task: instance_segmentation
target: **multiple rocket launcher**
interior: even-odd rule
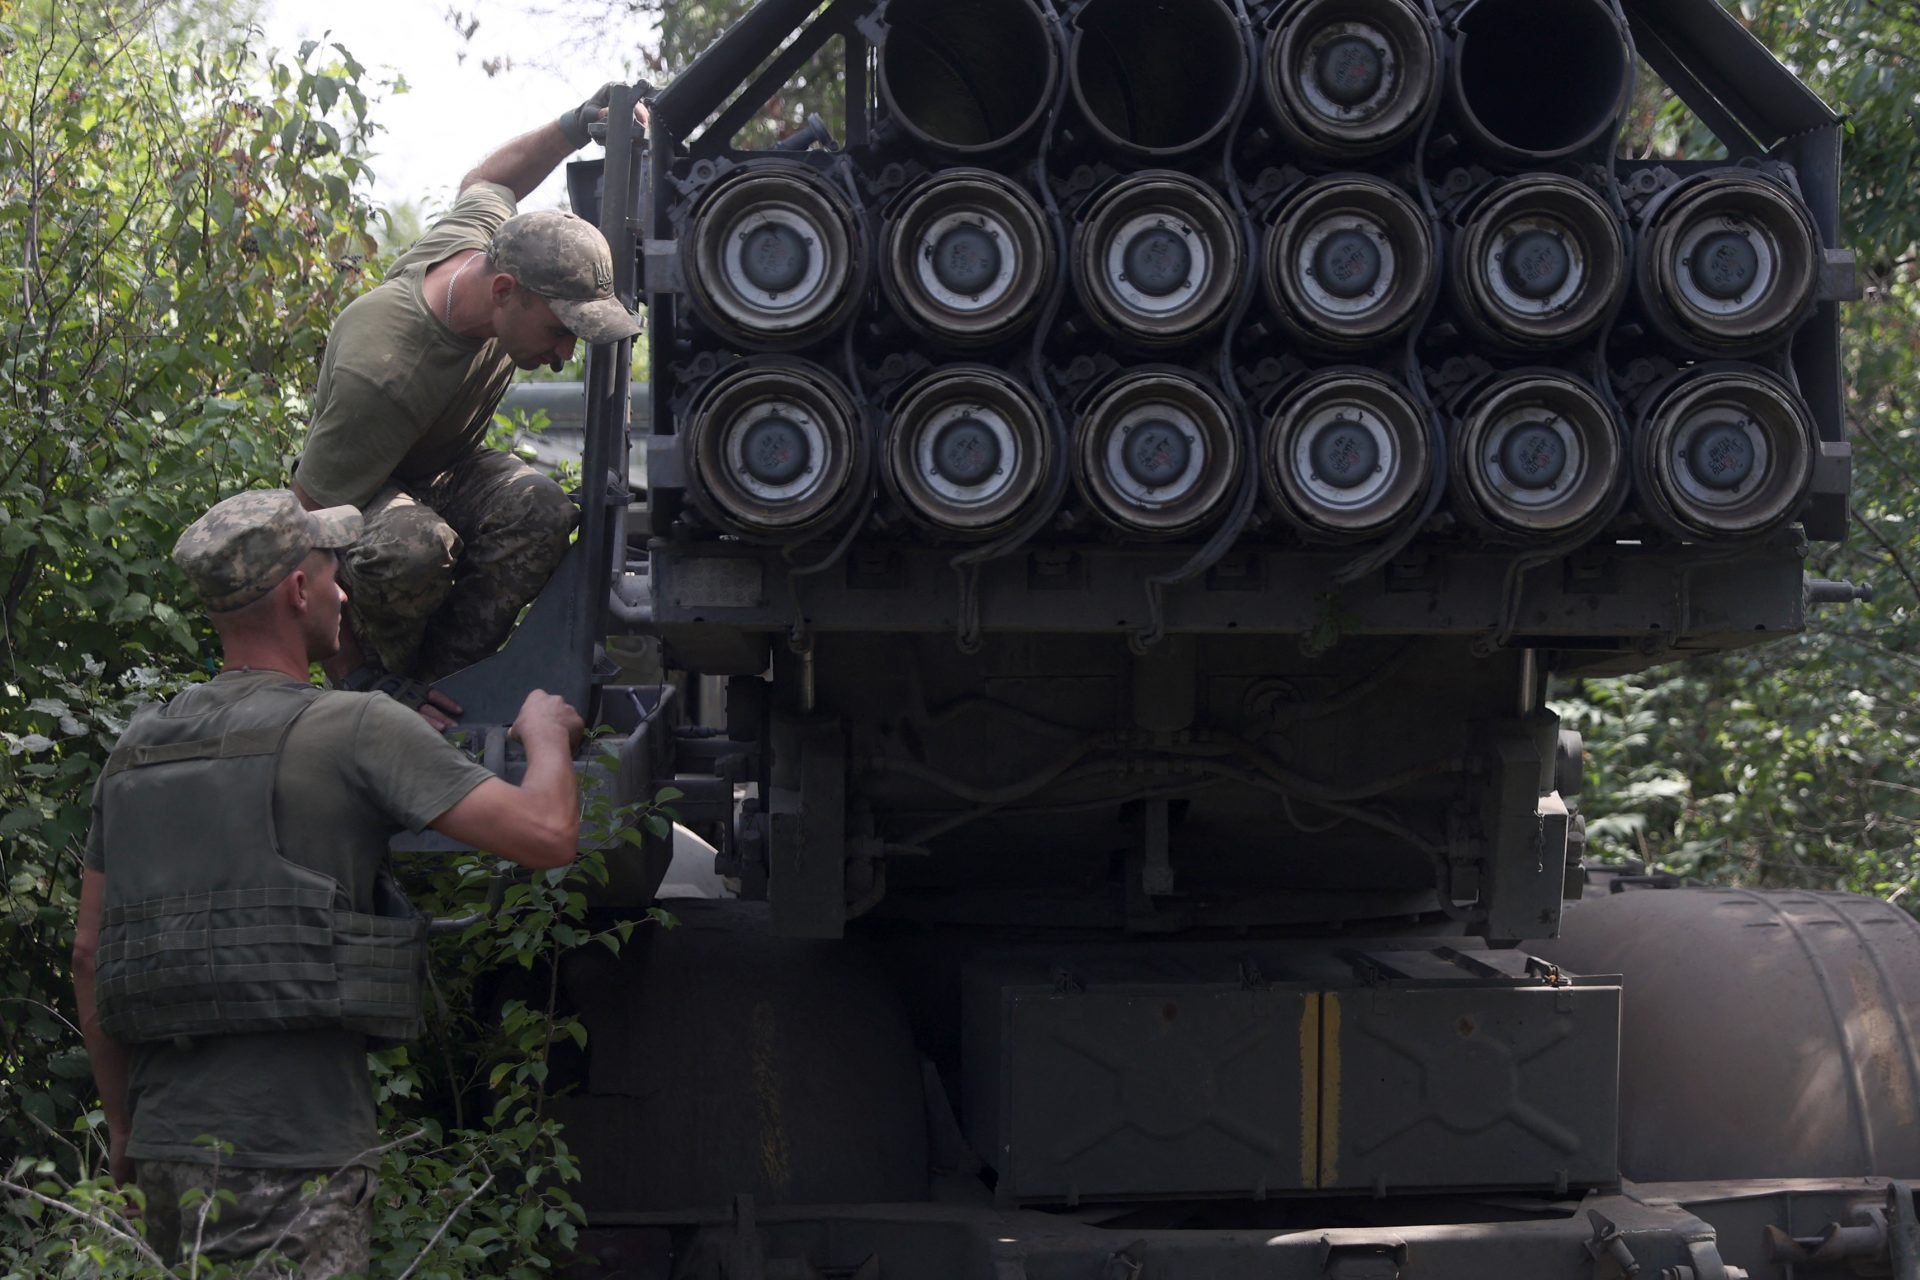
[[[677,404],[697,527],[760,542],[799,543],[897,515],[929,541],[994,547],[1077,530],[1129,541],[1263,538],[1322,544],[1434,537],[1567,550],[1601,536],[1721,543],[1766,534],[1793,520],[1808,497],[1818,445],[1813,416],[1795,384],[1790,343],[1820,300],[1821,235],[1787,165],[1639,164],[1613,154],[1635,76],[1625,24],[1606,0],[1480,0],[1445,20],[1407,0],[1299,0],[1249,14],[1219,0],[1089,0],[1061,18],[1031,0],[889,0],[877,59],[880,124],[870,140],[842,151],[742,156],[695,165],[671,214],[690,305],[679,320]]]

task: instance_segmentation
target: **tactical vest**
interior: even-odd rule
[[[421,1031],[427,921],[409,905],[380,858],[374,913],[358,912],[334,878],[283,858],[272,809],[275,776],[288,731],[324,691],[292,682],[270,685],[203,715],[165,715],[155,708],[137,715],[104,768],[100,814],[109,866],[95,989],[100,1023],[109,1034],[126,1043],[307,1028],[342,1027],[390,1044],[411,1039]]]

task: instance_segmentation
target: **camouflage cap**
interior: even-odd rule
[[[219,502],[184,531],[173,548],[172,559],[187,576],[207,609],[215,613],[236,610],[266,595],[293,571],[313,549],[348,547],[360,536],[362,518],[357,508],[342,505],[314,511],[304,510],[291,490],[279,489],[242,492]]]
[[[493,269],[513,275],[522,287],[546,299],[558,319],[577,336],[591,343],[606,343],[638,335],[642,324],[614,295],[612,254],[602,233],[589,222],[569,212],[550,210],[522,214],[508,220],[495,232],[488,251]]]

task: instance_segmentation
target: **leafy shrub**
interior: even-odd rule
[[[133,707],[205,676],[217,651],[167,553],[179,531],[217,498],[247,487],[280,485],[304,427],[307,390],[332,316],[376,277],[365,155],[373,134],[365,72],[343,47],[307,44],[289,57],[263,52],[257,33],[184,45],[149,0],[29,0],[0,7],[0,651],[0,981],[0,1277],[169,1275],[136,1239],[137,1192],[103,1179],[105,1127],[73,1017],[69,958],[92,782]],[[574,1169],[545,1104],[552,1056],[581,1044],[585,1032],[555,1005],[556,956],[572,945],[618,945],[632,926],[588,927],[582,888],[604,869],[594,858],[510,887],[497,915],[435,945],[449,1013],[427,1042],[376,1059],[383,1133],[377,1276],[537,1275],[567,1244],[579,1213],[562,1186]],[[492,862],[473,856],[440,863],[421,905],[463,911]],[[523,995],[500,996],[495,976],[504,969],[546,981]],[[602,823],[664,822],[660,815],[587,815]]]

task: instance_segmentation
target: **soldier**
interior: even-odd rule
[[[330,333],[318,377],[310,430],[292,488],[308,508],[349,504],[364,512],[364,535],[342,556],[342,579],[350,599],[343,651],[327,668],[330,677],[353,688],[384,687],[416,703],[426,691],[388,674],[430,682],[492,653],[562,559],[577,512],[559,485],[509,454],[484,448],[485,434],[515,368],[559,367],[581,338],[596,344],[632,337],[641,326],[614,295],[611,253],[598,228],[567,212],[517,213],[517,203],[588,139],[588,122],[604,115],[611,85],[580,106],[495,150],[464,178],[457,202],[395,264],[383,282],[344,309]],[[452,722],[429,706],[422,709],[439,728]]]
[[[426,962],[426,922],[405,901],[387,868],[387,842],[398,830],[429,827],[536,869],[564,865],[574,858],[580,812],[572,759],[583,721],[559,696],[530,693],[511,730],[526,748],[527,774],[517,787],[480,767],[415,714],[382,694],[321,689],[309,683],[310,664],[336,655],[346,597],[337,582],[338,550],[353,546],[363,523],[351,506],[305,511],[288,490],[246,492],[220,502],[183,533],[172,554],[209,611],[226,659],[216,677],[136,714],[97,782],[73,955],[79,1016],[108,1124],[110,1173],[125,1182],[137,1165],[151,1241],[168,1258],[200,1230],[191,1216],[183,1233],[179,1201],[189,1189],[234,1193],[199,1237],[202,1257],[223,1260],[276,1252],[300,1261],[303,1280],[366,1269],[378,1143],[366,1049],[417,1035]]]

